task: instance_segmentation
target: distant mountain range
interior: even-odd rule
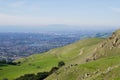
[[[14,26],[16,25],[10,26],[0,26],[0,32],[26,32],[24,33],[29,32],[34,32],[32,33],[42,32],[51,32],[66,31],[109,31],[107,30],[111,31],[115,30],[120,27],[114,26],[115,27],[111,26],[113,27],[101,26],[81,26],[67,25],[59,24],[55,24],[53,25],[47,25],[33,26],[16,26],[18,25]]]

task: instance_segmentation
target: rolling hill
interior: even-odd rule
[[[63,61],[67,64],[54,73],[46,78],[45,80],[119,80],[120,78],[119,71],[120,73],[120,34],[120,30],[118,30],[112,34],[112,36],[106,39],[102,38],[93,38],[81,40],[75,43],[62,47],[54,49],[42,54],[38,54],[32,55],[28,57],[14,61],[17,62],[21,62],[21,64],[19,65],[14,66],[12,65],[0,65],[0,80],[4,79],[2,78],[7,78],[10,80],[12,80],[16,78],[25,74],[34,73],[45,71],[50,71],[51,68],[57,65],[59,61]],[[114,72],[114,76],[113,74]]]

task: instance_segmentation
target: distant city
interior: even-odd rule
[[[96,31],[98,32],[92,31],[94,32],[86,31],[61,31],[57,32],[49,32],[33,33],[0,33],[0,60],[5,59],[9,60],[10,61],[24,57],[26,57],[30,55],[38,53],[42,53],[50,50],[54,48],[65,46],[65,45],[70,44],[81,39],[87,38],[98,37],[104,38],[109,36],[111,33],[111,31],[105,32],[100,32]]]

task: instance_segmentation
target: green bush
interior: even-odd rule
[[[38,74],[34,77],[37,79],[34,80],[41,80],[45,79],[48,75],[49,77],[49,72],[41,72],[37,73]]]
[[[60,68],[57,67],[53,67],[50,71],[49,73],[51,74],[55,72]]]
[[[58,63],[58,67],[61,67],[65,65],[66,64],[62,61],[61,61],[59,62]]]

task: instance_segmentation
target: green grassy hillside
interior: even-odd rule
[[[87,58],[87,56],[90,56],[86,53],[93,50],[96,45],[97,44],[103,40],[104,39],[91,38],[93,39],[88,39],[79,41],[77,42],[64,47],[54,49],[42,54],[36,54],[29,57],[18,60],[16,60],[22,62],[20,66],[5,65],[1,66],[0,64],[0,80],[2,80],[4,78],[9,78],[7,79],[12,80],[22,75],[30,73],[35,73],[45,71],[49,71],[53,66],[57,66],[58,62],[62,60],[66,62],[66,64],[70,64],[72,63],[70,62],[75,63],[78,56],[79,59],[79,56],[84,57],[80,59],[82,60],[77,62],[78,63],[79,63],[83,61],[85,62],[85,54]]]
[[[2,78],[7,78],[10,80],[12,80],[16,78],[25,74],[41,72],[45,71],[49,71],[52,67],[58,66],[57,65],[59,61],[63,61],[67,64],[54,73],[46,78],[46,80],[120,80],[120,74],[119,76],[120,68],[120,30],[118,30],[112,34],[112,36],[106,39],[96,38],[92,38],[78,41],[78,42],[72,44],[59,48],[53,49],[45,53],[41,54],[36,54],[22,59],[16,60],[16,62],[20,61],[21,62],[20,66],[16,65],[17,66],[7,65],[0,65],[0,80],[4,79]],[[115,75],[112,75],[113,74]]]
[[[120,73],[119,75],[120,71],[120,30],[118,30],[112,34],[112,36],[106,39],[105,39],[93,47],[94,49],[95,50],[90,49],[93,50],[88,52],[90,53],[85,53],[90,55],[86,57],[87,62],[83,64],[79,64],[78,66],[73,65],[75,64],[67,65],[63,67],[59,70],[47,78],[45,79],[48,80],[52,80],[50,79],[55,80],[120,80]],[[74,61],[80,60],[81,62],[81,56],[80,58],[76,58],[76,60]]]
[[[120,80],[120,73],[119,75],[120,69],[120,56],[116,56],[112,57],[104,58],[94,61],[79,65],[75,66],[73,66],[69,65],[69,67],[67,66],[64,67],[59,70],[50,76],[46,79],[44,80]]]

